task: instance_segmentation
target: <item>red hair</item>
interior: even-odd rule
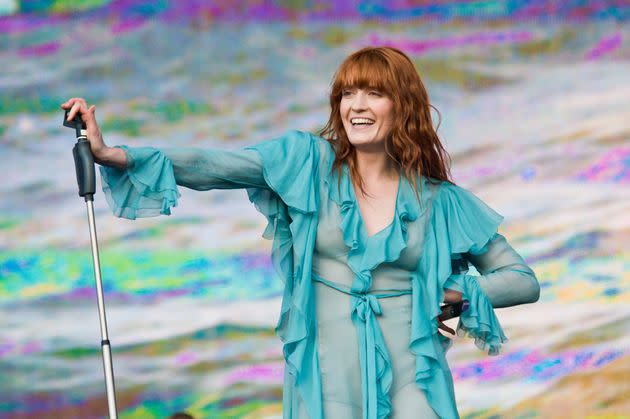
[[[417,191],[417,175],[438,180],[451,182],[450,167],[450,158],[434,129],[431,114],[431,107],[437,111],[430,103],[427,92],[412,62],[407,55],[397,49],[389,47],[366,47],[348,56],[341,65],[334,76],[330,97],[331,112],[328,122],[319,134],[328,140],[335,151],[335,159],[332,169],[341,172],[341,167],[344,162],[349,166],[351,176],[364,193],[363,182],[357,170],[355,149],[349,141],[343,125],[340,110],[342,91],[348,88],[375,89],[387,95],[393,102],[393,124],[385,145],[386,153],[400,168],[405,177],[411,181]]]

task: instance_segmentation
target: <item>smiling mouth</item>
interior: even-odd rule
[[[361,117],[363,118],[351,118],[350,121],[353,126],[368,126],[372,125],[376,122],[375,121],[369,118],[365,118]]]

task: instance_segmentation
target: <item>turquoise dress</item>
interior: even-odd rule
[[[493,309],[537,301],[540,287],[532,271],[496,230],[503,218],[466,190],[451,184],[420,178],[420,201],[410,182],[402,176],[399,183],[393,222],[369,238],[362,220],[347,167],[343,167],[341,175],[331,171],[334,154],[328,142],[311,134],[293,131],[281,137],[236,152],[185,148],[123,148],[127,153],[128,169],[101,168],[104,192],[115,215],[129,219],[164,214],[177,204],[177,184],[197,190],[246,188],[251,201],[269,222],[263,236],[273,240],[272,260],[285,285],[281,311],[276,330],[284,345],[285,371],[283,394],[284,418],[364,418],[458,418],[452,377],[445,356],[452,341],[438,332],[437,318],[446,288],[457,290],[470,302],[470,308],[460,316],[456,333],[474,338],[477,347],[495,356],[506,339]],[[468,262],[473,263],[482,276],[467,275]]]

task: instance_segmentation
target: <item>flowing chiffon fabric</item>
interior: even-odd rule
[[[352,321],[359,353],[353,354],[361,379],[360,399],[348,414],[367,419],[397,417],[398,411],[392,408],[392,385],[396,379],[393,357],[408,356],[415,362],[410,379],[414,389],[421,391],[433,412],[440,418],[458,418],[452,377],[444,356],[452,341],[439,333],[437,319],[446,288],[460,291],[471,306],[459,319],[457,334],[473,338],[478,347],[491,355],[498,354],[502,344],[507,340],[487,296],[480,287],[476,276],[468,275],[465,269],[454,273],[452,264],[466,253],[481,254],[495,236],[502,217],[467,190],[451,184],[419,177],[419,201],[410,181],[401,176],[393,221],[389,226],[368,238],[346,166],[340,174],[331,171],[334,153],[328,142],[311,134],[293,131],[279,138],[247,148],[239,156],[247,162],[236,166],[249,171],[247,181],[240,181],[222,173],[221,179],[200,189],[219,187],[245,187],[251,201],[269,221],[263,237],[273,240],[272,260],[284,283],[282,306],[276,330],[284,345],[283,352],[286,363],[283,393],[283,413],[285,418],[323,418],[325,414],[323,393],[331,381],[341,379],[328,370],[322,377],[319,351],[330,343],[318,340],[335,337],[334,333],[319,334],[317,314],[327,302],[316,300],[316,287],[345,296],[348,323]],[[102,167],[103,187],[115,215],[128,218],[166,214],[178,203],[177,174],[169,157],[174,151],[125,147],[130,166],[127,170]],[[346,278],[320,278],[349,292],[344,293],[318,280],[321,275],[316,247],[318,228],[322,222],[337,226],[339,239],[346,247],[333,257],[344,265]],[[396,311],[405,330],[406,341],[393,351],[386,343],[383,322],[393,315],[386,310],[397,301],[405,301],[409,309]],[[406,291],[398,296],[376,297],[374,272],[400,262],[397,291]],[[408,248],[410,235],[414,239],[413,248]],[[186,187],[196,182],[188,179]]]

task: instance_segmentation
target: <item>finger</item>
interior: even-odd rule
[[[80,112],[82,116],[87,110],[87,107],[85,103],[80,101],[76,101],[72,106],[68,114],[68,121],[70,121],[74,118],[76,114]]]
[[[71,107],[72,104],[75,98],[71,98],[61,104],[60,106],[65,109]]]
[[[83,104],[83,105],[87,106],[87,102],[81,97],[74,97],[69,99],[63,103],[61,105],[62,108],[67,109],[72,108],[73,105],[77,103]]]
[[[88,139],[93,139],[99,142],[103,142],[99,127],[98,126],[95,115],[96,106],[92,105],[87,111],[84,115],[84,119],[86,127],[88,134]]]
[[[80,101],[86,102],[85,101],[83,98],[75,97],[74,97],[69,99],[60,106],[63,108],[70,108],[75,102]]]
[[[69,109],[66,115],[66,117],[67,121],[71,121],[74,117],[74,113],[76,112],[76,105],[74,104],[72,104]]]
[[[84,119],[88,133],[89,138],[96,138],[100,136],[100,130],[97,123],[95,115],[95,105],[92,105],[87,111],[84,115]]]
[[[75,115],[79,108],[79,104],[75,103],[70,107],[70,109],[67,114],[67,120],[69,121],[73,120]]]
[[[95,109],[95,105],[92,105],[91,107],[84,112],[82,114],[83,119],[86,123],[91,122],[95,120],[95,115],[94,113]]]

